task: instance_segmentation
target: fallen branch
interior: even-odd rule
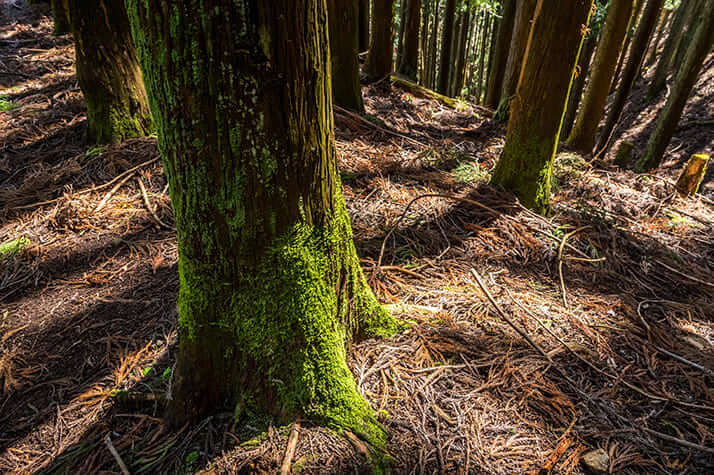
[[[149,200],[147,192],[141,177],[137,177],[137,181],[146,207],[150,213],[156,223],[162,227],[167,229],[171,229],[171,227],[164,223],[157,215]]]
[[[104,441],[108,449],[120,468],[120,469],[124,475],[131,475],[127,467],[114,446],[111,441],[109,432],[105,437]]]
[[[563,304],[566,309],[568,308],[567,299],[566,289],[563,274],[563,253],[564,247],[568,239],[579,232],[585,230],[591,226],[584,226],[579,228],[564,235],[559,246],[558,253],[558,267],[562,296]]]
[[[280,471],[280,475],[289,475],[291,471],[292,461],[296,448],[299,437],[300,422],[299,420],[294,423],[289,436],[287,445],[284,457],[282,463]]]

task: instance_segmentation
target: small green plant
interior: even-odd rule
[[[7,112],[17,108],[17,104],[11,100],[8,99],[7,96],[3,96],[1,97],[0,98],[0,112]]]
[[[153,367],[146,367],[148,368],[144,368],[142,371],[143,376],[146,377],[153,373]]]
[[[85,153],[85,158],[88,159],[94,158],[104,152],[107,148],[106,146],[91,146]]]
[[[478,163],[464,162],[460,162],[458,166],[452,170],[452,177],[459,182],[471,184],[479,182],[485,182],[489,180],[489,175],[487,171],[482,170]]]
[[[672,228],[683,225],[687,225],[691,223],[688,218],[684,217],[673,211],[668,211],[667,216],[669,217],[669,221],[668,226]]]
[[[171,377],[172,373],[172,369],[169,367],[167,367],[163,372],[161,376],[161,379],[165,381],[168,381]]]

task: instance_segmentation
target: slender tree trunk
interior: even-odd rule
[[[359,52],[361,53],[366,51],[369,49],[370,39],[370,0],[359,0]]]
[[[579,107],[584,87],[588,79],[592,57],[598,41],[599,33],[590,27],[590,31],[585,39],[583,45],[579,58],[576,73],[566,107],[566,111],[561,131],[561,137],[567,138],[572,128],[575,117]]]
[[[461,12],[458,31],[458,36],[455,42],[456,46],[452,62],[453,66],[451,77],[451,90],[450,95],[457,98],[461,93],[463,87],[466,46],[468,36],[468,32],[470,24],[470,11],[468,6]]]
[[[390,74],[392,70],[393,48],[394,31],[393,33],[394,0],[374,0],[372,5],[371,26],[371,39],[369,51],[365,66],[365,73],[369,80],[374,81],[379,80]]]
[[[419,50],[419,32],[421,9],[421,0],[409,0],[406,7],[404,31],[403,50],[400,58],[401,60],[396,71],[414,81],[416,81],[418,68]]]
[[[605,109],[609,89],[614,73],[627,30],[628,21],[631,15],[633,6],[633,0],[612,0],[609,9],[598,46],[587,87],[572,130],[567,140],[569,146],[584,154],[590,154],[595,144],[597,128]]]
[[[489,79],[491,75],[496,48],[498,31],[502,18],[492,14],[492,21],[490,26],[490,30],[488,38],[488,51],[487,64],[485,72],[483,90],[484,88],[484,104],[485,104]]]
[[[410,0],[401,0],[399,3],[399,27],[397,35],[397,41],[396,56],[393,64],[399,65],[401,61],[401,56],[403,52],[403,48],[405,28],[405,19],[406,9],[408,8],[408,4]]]
[[[359,75],[358,42],[358,24],[359,20],[358,13],[358,0],[327,0],[328,10],[329,37],[330,41],[332,90],[334,103],[344,108],[362,113],[364,109]]]
[[[482,104],[483,97],[485,92],[484,81],[484,76],[486,60],[486,50],[488,38],[490,37],[490,30],[493,23],[491,16],[485,9],[483,12],[482,35],[480,48],[478,72],[477,86],[478,94],[478,103]]]
[[[68,0],[51,0],[50,2],[52,11],[52,15],[54,23],[53,28],[53,35],[58,36],[70,33],[71,31],[71,25],[69,15],[69,9]]]
[[[528,42],[526,56],[515,97],[512,101],[505,146],[492,176],[492,182],[514,192],[523,205],[539,213],[546,214],[550,213],[550,192],[552,165],[556,150],[565,107],[582,43],[583,34],[588,23],[593,0],[538,0],[535,17]]]
[[[659,45],[663,36],[664,32],[667,28],[669,24],[669,20],[671,16],[672,11],[667,9],[663,9],[660,21],[654,38],[650,45],[649,52],[646,60],[644,64],[647,68],[651,66],[655,62],[657,55],[659,51]]]
[[[674,55],[693,6],[697,2],[694,0],[682,0],[676,12],[668,35],[661,53],[648,90],[648,99],[652,99],[658,95],[664,88],[666,84],[667,74],[670,68]]]
[[[437,91],[444,95],[448,94],[449,75],[451,55],[452,36],[453,36],[456,0],[447,0],[442,34],[441,39],[441,51],[439,71],[438,86]]]
[[[421,22],[419,43],[420,57],[420,70],[418,76],[419,84],[425,87],[428,87],[427,82],[428,58],[427,60],[428,49],[429,27],[430,9],[432,0],[425,0],[423,3],[423,10],[421,13]]]
[[[601,151],[605,149],[616,126],[630,92],[633,86],[645,54],[649,38],[652,34],[661,8],[665,0],[649,0],[644,10],[633,41],[627,64],[623,70],[622,77],[599,140],[597,149]]]
[[[478,11],[474,9],[472,12],[472,17],[469,28],[469,37],[465,57],[465,67],[466,75],[464,80],[467,91],[467,95],[472,95],[473,87],[473,80],[475,69],[476,61],[474,53],[476,51],[477,43],[479,37],[478,32],[479,23],[478,18]]]
[[[673,58],[674,65],[682,64],[690,42],[691,42],[695,30],[700,21],[700,16],[705,6],[706,0],[695,0],[695,2],[691,12],[691,16],[689,17],[684,29]]]
[[[500,99],[500,94],[503,87],[503,81],[509,52],[508,52],[513,30],[516,8],[516,0],[503,0],[503,6],[502,17],[500,21],[497,35],[495,38],[495,45],[494,54],[489,72],[487,91],[485,105],[494,109],[498,107]]]
[[[647,0],[636,0],[636,5],[635,10],[631,18],[628,27],[628,32],[618,62],[615,74],[609,92],[611,95],[615,90],[623,67],[625,63],[625,59],[629,56],[630,45],[640,17],[640,13],[644,4],[645,4]]]
[[[75,41],[77,79],[83,94],[87,108],[87,139],[89,143],[117,143],[127,138],[148,135],[152,129],[152,121],[135,47],[131,37],[126,11],[122,0],[70,0],[68,4],[72,31]]]
[[[658,118],[654,131],[650,137],[644,154],[636,165],[636,171],[641,172],[652,171],[659,167],[667,147],[674,133],[689,96],[696,82],[704,61],[711,50],[714,43],[714,0],[704,0],[699,20],[685,56],[683,64],[677,75],[671,94]]]
[[[434,16],[434,20],[432,24],[431,33],[429,43],[429,63],[430,61],[429,70],[429,89],[436,89],[436,75],[437,53],[437,47],[438,33],[440,9],[440,0],[435,0]]]
[[[283,422],[299,415],[359,434],[371,443],[383,447],[386,435],[359,392],[345,360],[347,342],[358,336],[390,333],[396,323],[377,302],[363,277],[354,246],[336,165],[331,106],[326,2],[319,0],[261,0],[243,3],[221,0],[206,0],[188,10],[180,0],[166,0],[160,8],[150,8],[144,0],[128,0],[130,17],[158,126],[159,140],[176,221],[179,256],[179,347],[167,419],[174,426],[227,408],[238,418],[250,411],[265,411]]]
[[[524,55],[536,5],[538,0],[518,0],[516,3],[516,9],[513,29],[501,92],[499,105],[495,117],[496,122],[507,122],[508,118],[508,111],[511,98],[515,92],[524,59]]]

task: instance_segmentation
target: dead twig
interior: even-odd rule
[[[287,475],[291,472],[292,461],[296,448],[299,437],[300,422],[299,420],[294,423],[289,436],[287,445],[284,457],[282,463],[280,471],[280,475]]]
[[[563,275],[563,253],[564,247],[568,239],[574,235],[590,227],[591,226],[583,226],[572,231],[564,235],[559,246],[558,253],[558,267],[560,283],[562,295],[563,304],[566,309],[568,308],[566,288]]]
[[[107,447],[110,452],[119,466],[121,471],[125,475],[130,475],[129,471],[117,450],[113,445],[109,433],[105,436],[104,440]]]
[[[146,207],[150,213],[155,222],[164,228],[169,229],[171,228],[162,221],[157,215],[149,200],[147,192],[141,177],[137,177],[137,181]]]

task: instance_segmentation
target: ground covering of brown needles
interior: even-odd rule
[[[379,298],[396,315],[413,325],[392,339],[363,341],[349,348],[349,363],[359,388],[388,431],[393,473],[585,473],[581,459],[599,448],[609,473],[706,473],[714,468],[714,212],[711,173],[700,198],[680,198],[671,184],[688,155],[712,146],[714,129],[690,124],[675,137],[665,166],[656,176],[619,170],[606,159],[591,162],[565,151],[555,160],[554,215],[545,219],[522,208],[512,196],[486,184],[502,146],[504,130],[492,123],[485,110],[465,104],[455,110],[394,88],[386,81],[364,89],[368,118],[336,109],[336,141],[345,193],[365,273]],[[52,38],[46,11],[14,0],[0,2],[0,202],[0,244],[23,240],[0,260],[0,473],[122,473],[121,463],[129,473],[276,473],[283,465],[294,473],[349,473],[369,471],[362,441],[304,420],[283,427],[257,414],[235,422],[227,412],[172,432],[162,425],[162,403],[170,383],[176,343],[177,249],[166,185],[154,138],[130,140],[118,146],[89,148],[84,145],[85,107],[73,73],[73,49],[69,37]],[[699,85],[684,123],[711,112],[712,81]],[[623,119],[643,128],[641,117],[655,118],[658,104],[633,105]],[[627,127],[617,137],[639,132]]]

